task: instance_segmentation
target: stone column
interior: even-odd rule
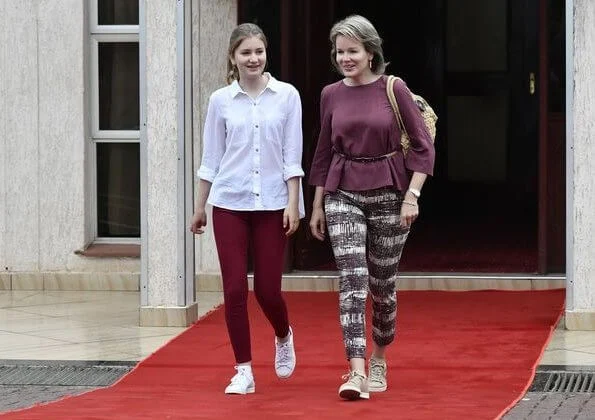
[[[44,273],[66,270],[70,255],[85,244],[85,188],[86,178],[85,155],[88,136],[87,123],[85,67],[88,38],[84,2],[73,0],[24,0],[16,2],[0,1],[0,272],[0,288],[19,290],[36,290],[45,288]]]
[[[237,24],[237,0],[193,0],[193,79],[194,107],[193,111],[194,137],[194,156],[195,168],[199,168],[201,156],[203,128],[209,97],[212,92],[226,84],[227,62],[227,51],[230,34]],[[211,221],[210,206],[208,206],[208,224],[205,234],[196,237],[196,269],[198,276],[199,290],[220,290],[220,269],[212,229]]]
[[[39,208],[40,204],[39,177],[40,156],[39,151],[39,59],[37,2],[29,0],[21,2],[5,2],[0,6],[2,29],[2,41],[0,48],[0,77],[1,89],[0,110],[2,114],[0,128],[2,146],[0,150],[1,181],[3,193],[0,199],[2,230],[0,238],[0,258],[2,271],[23,272],[33,272],[39,270],[39,249],[40,233]],[[33,287],[34,276],[29,276],[30,286]]]
[[[567,176],[567,282],[566,327],[572,330],[595,330],[595,121],[593,117],[595,112],[595,79],[592,72],[595,67],[595,2],[591,0],[567,0],[567,53],[567,123],[568,155]]]
[[[141,0],[140,38],[141,66],[141,195],[142,202],[141,295],[140,326],[187,326],[197,319],[197,306],[195,294],[193,266],[194,244],[192,235],[188,230],[189,211],[192,207],[192,178],[191,151],[192,131],[190,125],[191,90],[189,73],[191,69],[190,50],[190,14],[191,0],[165,1]]]

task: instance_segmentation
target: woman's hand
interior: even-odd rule
[[[283,219],[283,226],[286,231],[285,233],[288,237],[295,233],[299,226],[299,213],[297,205],[290,205],[284,210]]]
[[[314,207],[312,213],[310,221],[310,227],[312,235],[317,239],[321,241],[325,240],[325,215],[324,210],[320,207]]]
[[[400,217],[400,223],[402,227],[410,228],[413,223],[417,218],[419,214],[419,207],[416,201],[411,200],[407,199],[402,202]]]
[[[196,210],[192,217],[190,221],[190,230],[195,234],[200,234],[204,233],[204,228],[207,224],[207,218],[205,209],[201,208]]]

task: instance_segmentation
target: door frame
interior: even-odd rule
[[[539,144],[538,205],[538,272],[541,274],[547,272],[548,243],[547,224],[547,184],[548,168],[546,164],[547,160],[547,141],[548,137],[547,128],[548,98],[548,68],[547,19],[548,15],[547,10],[547,0],[540,0],[539,9],[539,78],[538,82],[540,99],[539,104]]]
[[[556,182],[564,185],[564,179],[558,179],[560,176],[552,170],[547,161],[554,156],[550,140],[548,113],[548,0],[536,0],[538,19],[538,58],[536,63],[538,104],[537,141],[537,194],[536,198],[537,236],[535,240],[537,255],[536,265],[538,274],[545,274],[551,271],[551,260],[560,253],[557,248],[564,250],[560,240],[553,235],[551,226],[559,221],[553,220],[552,205],[553,199],[559,191],[552,193],[550,185],[553,177],[557,177]],[[325,25],[335,18],[336,0],[328,0],[321,5],[311,0],[296,3],[279,0],[280,14],[280,70],[279,77],[285,80],[297,81],[299,85],[306,86],[308,91],[301,92],[304,97],[316,99],[316,92],[310,92],[311,88],[323,82],[325,70],[311,71],[313,63],[320,62],[323,56],[328,63],[328,45],[320,45],[314,48],[311,41],[321,31],[327,32]],[[567,69],[570,69],[568,52],[572,38],[571,18],[566,15]],[[307,232],[301,232],[292,240],[298,251],[305,242],[310,242]],[[318,104],[315,99],[304,103],[304,113],[316,113]],[[312,136],[317,126],[316,121],[312,121],[304,127],[304,136]],[[297,40],[303,40],[306,49],[296,58],[296,52],[292,47]],[[567,99],[566,122],[571,117],[570,108],[571,102]],[[571,177],[566,176],[566,191],[570,191]],[[238,18],[241,19],[242,0],[238,0]],[[311,150],[304,149],[304,159],[308,161]],[[566,0],[566,14],[572,5],[572,0]],[[566,208],[571,204],[571,197],[566,193]],[[291,252],[290,261],[299,257],[297,253]],[[567,145],[570,140],[568,123],[566,130]],[[566,217],[567,231],[571,226],[571,221]],[[535,19],[535,13],[529,13],[527,19]],[[293,265],[293,260],[285,264],[288,269]],[[570,254],[566,245],[566,255]],[[567,154],[567,161],[572,158]],[[573,82],[567,82],[568,87]]]
[[[571,141],[568,122],[571,115],[571,108],[568,96],[572,88],[572,83],[570,68],[571,62],[568,61],[569,49],[572,45],[572,36],[571,19],[566,15],[566,96],[566,106],[563,112],[550,112],[549,94],[551,59],[549,26],[552,19],[550,13],[548,0],[539,0],[539,73],[538,84],[540,97],[539,110],[539,133],[538,216],[538,274],[545,274],[555,272],[569,272],[567,236],[571,221],[567,208],[572,199],[568,194],[571,189],[572,181],[571,176],[572,172],[568,170],[568,159],[572,158],[570,145]],[[565,13],[569,14],[567,1]]]

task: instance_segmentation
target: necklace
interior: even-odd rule
[[[239,79],[238,83],[241,89],[251,97],[257,97],[266,87],[270,79],[270,75],[262,73],[258,80],[253,83],[243,85]]]

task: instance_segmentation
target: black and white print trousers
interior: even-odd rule
[[[347,358],[365,358],[366,348],[365,317],[366,300],[369,289],[372,299],[372,336],[375,343],[381,346],[389,345],[395,338],[397,305],[396,288],[399,260],[410,229],[400,225],[400,213],[403,198],[399,191],[389,188],[382,188],[369,191],[347,191],[339,190],[325,196],[325,208],[327,227],[337,266],[340,272],[340,318]]]

